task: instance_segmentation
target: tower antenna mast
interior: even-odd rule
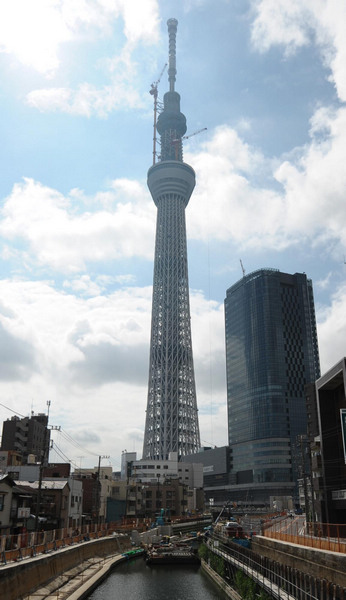
[[[158,100],[158,85],[167,66],[166,62],[164,66],[161,71],[161,72],[157,81],[151,84],[151,88],[149,92],[153,96],[154,100],[154,114],[153,135],[153,166],[156,161],[156,152],[157,130],[157,122]]]

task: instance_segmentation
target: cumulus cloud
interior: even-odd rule
[[[317,241],[325,241],[329,239],[339,240],[342,245],[346,246],[346,233],[344,225],[346,216],[346,209],[344,199],[344,194],[346,183],[346,173],[343,167],[343,160],[346,137],[346,109],[342,108],[334,111],[318,110],[312,118],[312,139],[296,162],[284,161],[275,172],[276,179],[283,185],[285,193],[287,210],[286,219],[286,227],[301,234],[307,232],[312,240],[317,234]]]
[[[319,348],[320,348],[321,369],[323,373],[339,361],[341,357],[346,356],[346,346],[345,342],[346,336],[346,285],[342,284],[335,292],[332,296],[331,302],[328,306],[320,307],[317,312]]]
[[[43,87],[32,90],[26,96],[27,103],[41,112],[62,112],[89,117],[93,115],[104,118],[111,112],[120,108],[128,110],[144,108],[145,104],[134,84],[138,78],[136,63],[132,56],[139,45],[152,45],[158,42],[159,34],[159,13],[157,0],[54,0],[49,2],[42,0],[31,2],[27,0],[4,0],[0,6],[0,51],[16,57],[18,62],[37,71],[52,80],[63,63],[61,48],[68,42],[72,44],[83,40],[91,44],[100,37],[104,38],[111,35],[114,29],[119,29],[117,54],[110,59],[106,58],[95,63],[94,67],[105,76],[106,82],[99,86],[87,81],[81,81],[74,86],[66,85]]]
[[[202,151],[187,157],[197,172],[197,186],[188,209],[188,232],[192,238],[205,240],[214,239],[235,241],[240,248],[254,248],[283,250],[303,239],[309,240],[312,245],[325,244],[331,241],[345,247],[346,243],[344,191],[346,187],[346,172],[343,166],[346,135],[346,108],[328,109],[319,107],[311,117],[310,142],[303,147],[292,152],[290,159],[267,159],[255,148],[249,147],[229,125],[217,127],[209,141],[202,144]]]
[[[187,210],[188,237],[205,242],[210,239],[235,242],[240,249],[272,249],[282,251],[305,239],[312,246],[330,247],[327,252],[343,253],[346,246],[344,191],[346,187],[346,172],[343,166],[346,135],[346,109],[319,107],[311,117],[310,142],[284,159],[267,158],[257,149],[246,143],[233,128],[225,125],[217,127],[211,134],[210,139],[201,145],[201,151],[194,154],[185,153],[188,161],[197,172],[197,186]],[[102,282],[79,277],[89,265],[138,256],[152,261],[154,240],[155,208],[147,190],[141,182],[125,179],[114,180],[106,191],[87,197],[81,190],[73,189],[68,197],[29,178],[17,184],[5,200],[1,213],[0,228],[5,244],[1,254],[26,268],[34,265],[75,276],[64,285],[77,292],[92,295],[104,289]],[[114,276],[132,278],[131,272]]]
[[[253,0],[254,19],[252,29],[252,38],[255,48],[263,52],[268,50],[272,45],[281,45],[287,55],[309,44],[316,43],[325,65],[330,71],[330,77],[334,84],[340,100],[346,101],[346,75],[344,66],[346,59],[346,41],[344,32],[346,28],[346,8],[345,3],[332,0],[292,0],[288,2],[284,0]]]
[[[103,209],[92,212],[86,211],[80,196],[73,194],[69,197],[30,179],[25,179],[23,183],[15,185],[10,195],[5,201],[1,214],[0,233],[7,242],[20,245],[24,243],[25,262],[48,267],[56,271],[66,273],[75,273],[85,270],[87,263],[100,262],[127,256],[135,256],[139,252],[142,257],[151,259],[153,252],[154,224],[155,220],[153,203],[149,200],[137,207],[135,195],[133,202],[129,202],[129,190],[125,202],[115,201],[126,187],[124,180],[119,183],[113,182],[115,207],[111,210]],[[129,188],[138,191],[139,184],[134,186],[130,183]],[[148,193],[143,188],[143,197]]]
[[[42,112],[62,112],[89,117],[93,114],[103,119],[111,112],[120,108],[128,110],[142,108],[145,104],[134,84],[137,79],[136,63],[132,56],[139,45],[152,45],[158,42],[159,34],[159,12],[157,0],[52,0],[36,0],[32,2],[25,0],[3,0],[0,6],[0,52],[14,56],[18,62],[37,71],[48,78],[53,79],[63,62],[61,47],[68,42],[72,44],[83,40],[92,45],[97,38],[111,36],[115,27],[119,28],[118,53],[111,59],[105,59],[94,65],[99,71],[103,66],[106,83],[98,87],[90,82],[82,81],[74,87],[59,85],[34,89],[27,94],[26,99],[30,106]]]
[[[27,381],[36,369],[34,348],[31,342],[21,338],[18,334],[14,334],[6,328],[2,322],[0,322],[0,380],[3,381]]]
[[[143,108],[145,105],[144,101],[132,83],[137,79],[131,75],[131,71],[126,69],[111,76],[112,82],[100,88],[88,83],[81,83],[76,89],[56,87],[37,89],[27,94],[27,103],[31,106],[43,112],[64,112],[68,114],[89,117],[95,115],[101,118],[106,118],[110,112],[119,108],[130,110]]]
[[[32,408],[40,411],[48,397],[51,401],[52,422],[72,432],[89,430],[91,421],[96,431],[102,431],[102,450],[98,440],[90,440],[89,449],[119,457],[122,449],[131,447],[135,441],[140,453],[142,441],[138,442],[144,427],[147,396],[147,381],[149,362],[150,323],[152,287],[122,289],[107,295],[88,297],[78,297],[66,290],[58,291],[51,282],[0,280],[0,297],[7,298],[3,313],[4,325],[13,337],[16,331],[17,346],[10,346],[12,370],[2,384],[2,401],[21,414],[27,414]],[[225,393],[222,383],[224,376],[223,336],[222,332],[223,312],[219,303],[205,301],[201,292],[192,292],[191,297],[197,387],[205,440],[211,438],[211,418],[206,415],[212,404],[215,443],[223,425],[222,441],[225,436],[225,421],[219,417],[225,403]],[[204,369],[213,375],[213,387],[203,375]],[[211,328],[213,341],[208,342]],[[81,453],[73,449],[73,457]],[[17,351],[17,363],[12,349]],[[11,330],[6,323],[11,320]]]
[[[51,76],[60,65],[59,48],[65,42],[79,39],[83,37],[91,39],[95,36],[101,36],[109,35],[116,19],[122,17],[124,25],[124,33],[129,44],[134,45],[140,42],[153,43],[158,39],[158,7],[157,0],[62,0],[36,0],[32,2],[25,0],[3,0],[0,6],[0,51],[15,55],[18,61],[35,69],[45,75]]]

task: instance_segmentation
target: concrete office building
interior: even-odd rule
[[[1,449],[3,451],[15,451],[21,454],[23,464],[30,462],[31,458],[35,462],[40,462],[43,456],[45,463],[48,459],[50,441],[50,431],[48,428],[48,416],[44,414],[40,414],[22,418],[15,416],[3,422]]]
[[[183,462],[179,461],[177,453],[170,453],[168,460],[157,461],[147,460],[133,461],[131,468],[131,476],[139,481],[163,484],[167,479],[177,479],[191,488],[203,488],[203,467],[201,463],[196,460],[191,460]]]
[[[287,274],[274,269],[261,269],[247,275],[227,290],[225,305],[226,359],[227,375],[228,428],[231,463],[229,490],[233,500],[256,505],[270,504],[270,498],[294,496],[294,501],[298,504],[297,483],[299,472],[299,450],[296,437],[306,433],[307,420],[304,385],[316,381],[320,374],[319,360],[312,283],[304,274]]]

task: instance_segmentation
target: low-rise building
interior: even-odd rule
[[[69,510],[70,488],[68,481],[60,479],[46,480],[41,482],[41,489],[38,495],[39,485],[39,481],[16,481],[16,487],[26,493],[33,492],[33,499],[32,514],[37,515],[37,503],[39,500],[39,509],[38,514],[45,529],[61,529],[69,526]]]
[[[107,519],[107,499],[112,497],[112,466],[101,467],[86,468],[76,469],[73,473],[73,478],[81,481],[83,486],[83,514],[85,517],[85,521],[100,522],[105,522]]]
[[[178,461],[178,456],[176,452],[170,452],[168,460],[156,460],[144,459],[132,462],[131,469],[131,477],[144,483],[158,482],[162,485],[168,479],[176,478],[186,485],[190,488],[199,488],[203,487],[203,466],[201,462],[193,461]]]
[[[9,476],[5,474],[6,475],[0,475],[0,534],[4,532],[9,529],[12,525],[12,517],[13,515],[11,511],[12,507],[12,491],[15,484]]]

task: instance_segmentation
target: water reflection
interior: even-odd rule
[[[87,598],[91,600],[113,600],[117,599],[128,600],[225,600],[226,596],[210,580],[202,571],[201,568],[185,566],[148,567],[142,558],[126,562],[116,567],[109,577]]]

